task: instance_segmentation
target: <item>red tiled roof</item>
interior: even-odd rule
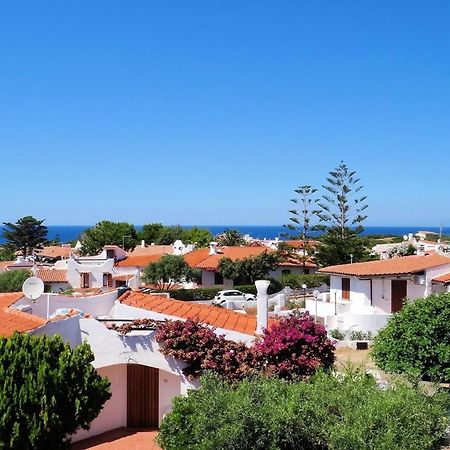
[[[35,251],[37,255],[45,257],[56,258],[60,257],[63,258],[68,258],[70,255],[73,249],[69,246],[47,246],[42,249],[38,249]]]
[[[279,242],[283,242],[286,244],[290,247],[297,248],[303,248],[304,246],[304,242],[301,240],[287,240],[285,241],[281,241]],[[316,240],[309,240],[307,244],[308,246],[312,247],[316,247],[318,243]]]
[[[150,245],[143,247],[141,245],[137,245],[132,251],[127,254],[130,256],[153,255],[173,254],[173,249],[172,245]]]
[[[445,256],[435,253],[422,256],[408,256],[376,261],[339,265],[327,267],[319,269],[320,273],[337,274],[355,276],[373,276],[394,275],[409,274],[423,271],[435,267],[443,265],[450,264],[450,257]]]
[[[245,246],[241,247],[236,246],[232,247],[222,247],[218,249],[218,253],[211,255],[209,253],[209,249],[199,249],[184,255],[186,261],[191,267],[211,271],[216,271],[218,267],[219,263],[222,258],[227,257],[234,261],[237,260],[259,255],[265,252],[270,252],[271,250],[264,246],[254,247]]]
[[[203,323],[216,327],[251,335],[255,334],[256,328],[256,316],[238,313],[227,309],[206,305],[171,299],[166,297],[156,295],[146,294],[140,292],[126,291],[119,299],[123,304],[185,319],[196,319]]]
[[[17,310],[11,308],[9,307],[23,297],[23,293],[19,292],[15,293],[0,293],[0,336],[5,337],[11,336],[15,331],[22,332],[29,331],[43,325],[47,322],[39,317]]]
[[[159,254],[147,255],[134,255],[132,254],[125,259],[118,261],[116,264],[117,267],[145,267],[150,263],[158,261],[163,255]]]
[[[43,282],[61,282],[59,283],[67,282],[67,270],[51,269],[45,269],[41,268],[39,269],[38,270],[37,277],[41,278]]]
[[[439,283],[446,284],[450,283],[450,273],[446,273],[446,274],[433,278],[432,281],[435,282]]]

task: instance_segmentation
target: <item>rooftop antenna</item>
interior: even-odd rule
[[[34,302],[44,293],[44,284],[41,278],[35,277],[30,277],[25,280],[22,286],[22,291],[25,296],[29,299]]]
[[[43,295],[44,291],[44,284],[42,279],[37,277],[30,277],[25,280],[22,286],[22,291],[24,295],[34,303],[35,303],[37,299]],[[51,294],[47,293],[47,321],[49,318],[49,309],[50,295]]]

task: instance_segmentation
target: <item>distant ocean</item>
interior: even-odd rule
[[[198,226],[198,228],[208,229],[214,236],[221,233],[226,229],[237,229],[243,234],[248,234],[255,238],[262,239],[266,238],[271,239],[278,237],[282,238],[284,233],[289,231],[281,226],[253,226],[225,225],[215,226]],[[420,230],[424,230],[439,233],[439,227],[415,226],[366,226],[363,234],[366,235],[370,234],[402,236],[409,233],[415,233]],[[58,237],[61,242],[67,242],[78,239],[85,229],[92,227],[88,225],[84,226],[58,226],[48,226],[48,239],[54,239]],[[443,234],[450,235],[450,228],[447,227],[442,230]],[[4,242],[0,233],[0,243]],[[139,230],[143,226],[135,226]],[[193,226],[184,226],[190,228]]]

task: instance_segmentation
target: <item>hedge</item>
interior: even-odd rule
[[[188,395],[174,398],[173,411],[164,417],[157,441],[164,450],[194,449],[211,450],[298,450],[427,450],[438,449],[445,440],[445,431],[449,422],[446,412],[449,396],[439,393],[429,397],[418,388],[398,382],[383,390],[378,387],[373,378],[361,372],[349,371],[337,377],[333,374],[320,373],[306,382],[287,382],[283,380],[262,377],[250,378],[236,384],[227,383],[210,374],[201,378],[201,387],[197,390],[189,390]]]
[[[328,275],[316,274],[291,274],[282,276],[282,283],[284,286],[288,286],[294,289],[300,289],[304,283],[309,288],[313,288],[321,286],[323,284],[330,285],[330,278]]]
[[[168,293],[172,299],[190,301],[204,301],[213,299],[217,293],[228,288],[222,287],[212,287],[210,288],[182,289],[172,290],[155,290],[154,293]],[[235,286],[228,289],[234,289],[242,291],[242,292],[256,295],[257,293],[255,285],[243,285],[241,286]],[[270,279],[271,282],[268,291],[269,295],[279,292],[283,287],[281,283],[278,280]]]

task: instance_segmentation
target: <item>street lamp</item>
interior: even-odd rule
[[[353,262],[353,256],[355,255],[351,254],[350,253],[351,265]]]
[[[317,319],[318,311],[317,309],[318,307],[317,303],[320,292],[318,290],[314,290],[313,293],[313,295],[315,299],[315,323],[317,323]]]
[[[306,284],[302,284],[303,293],[304,305],[303,307],[305,308],[306,306],[306,292],[307,286]]]

